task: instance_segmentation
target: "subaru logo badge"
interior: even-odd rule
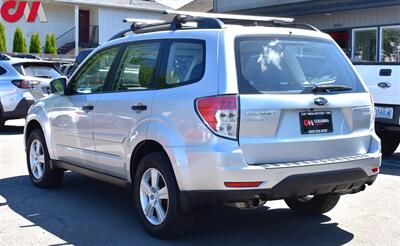
[[[391,87],[391,84],[387,82],[382,82],[378,83],[378,86],[383,89],[385,89]]]
[[[323,106],[327,104],[328,102],[328,100],[327,99],[322,97],[319,97],[315,99],[314,102],[315,104],[319,106]]]

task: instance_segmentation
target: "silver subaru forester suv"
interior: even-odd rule
[[[50,88],[52,95],[35,103],[30,109],[25,128],[25,134],[28,169],[33,185],[44,188],[60,185],[65,169],[107,181],[132,187],[138,217],[145,228],[151,235],[161,238],[175,237],[189,231],[198,207],[226,204],[242,208],[255,208],[270,200],[283,199],[292,210],[300,214],[321,214],[333,209],[341,195],[359,192],[375,181],[381,164],[380,141],[374,131],[374,111],[368,91],[346,56],[329,36],[307,25],[291,23],[291,19],[187,13],[173,12],[176,16],[173,21],[153,24],[132,23],[133,35],[108,42],[96,49],[67,81],[61,78],[53,81]],[[257,26],[243,18],[258,22]],[[235,24],[240,20],[244,25]]]

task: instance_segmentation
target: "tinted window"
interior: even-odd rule
[[[55,68],[52,64],[44,63],[20,63],[18,64],[14,64],[13,67],[22,75],[41,78],[56,78],[60,76],[61,75]]]
[[[6,73],[7,71],[7,70],[0,66],[0,75],[2,75]]]
[[[171,87],[194,82],[199,81],[202,77],[204,73],[205,68],[204,53],[204,42],[197,40],[181,42],[183,41],[173,42],[170,47],[167,64],[166,74],[165,81],[166,87]]]
[[[118,52],[119,47],[114,47],[98,53],[93,56],[84,64],[82,69],[75,75],[71,82],[71,88],[73,89],[73,93],[93,93],[102,91],[109,71],[114,60]]]
[[[144,43],[140,44],[132,44],[127,46],[122,57],[120,66],[117,71],[116,81],[114,85],[114,90],[122,91],[129,90],[140,90],[147,89],[151,87],[151,83],[152,77],[154,73],[157,61],[160,45],[159,43]]]
[[[350,92],[360,92],[365,90],[355,73],[339,49],[334,45],[333,41],[322,40],[322,39],[271,37],[247,37],[237,39],[237,65],[240,93],[300,93],[305,91],[305,87],[310,87],[316,85],[339,85],[354,88]]]

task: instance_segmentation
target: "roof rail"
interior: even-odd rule
[[[123,21],[132,23],[131,27],[131,31],[136,34],[167,30],[190,29],[220,29],[224,28],[225,24],[240,24],[240,22],[250,22],[251,25],[261,25],[265,23],[269,25],[280,27],[289,27],[306,29],[315,31],[319,31],[318,29],[310,25],[301,23],[295,23],[293,18],[271,17],[261,16],[239,15],[231,14],[209,13],[182,11],[167,10],[162,13],[166,15],[170,14],[175,15],[172,21],[151,20],[127,18]],[[189,25],[196,22],[197,26]]]

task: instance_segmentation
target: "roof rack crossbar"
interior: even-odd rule
[[[281,27],[283,26],[288,27],[301,28],[315,31],[319,31],[318,29],[308,24],[300,23],[295,23],[293,18],[271,17],[227,14],[213,13],[206,13],[198,12],[165,10],[163,14],[166,15],[170,14],[175,15],[174,19],[170,21],[137,19],[127,18],[123,21],[132,23],[131,27],[131,31],[137,34],[144,33],[167,30],[190,29],[222,29],[226,23],[227,24],[236,23],[245,21],[249,22],[253,25],[262,25],[262,23],[268,23],[269,25]],[[196,23],[198,26],[184,25],[190,23]]]
[[[197,28],[217,29],[221,29],[224,25],[224,23],[218,19],[214,18],[202,17],[196,17],[188,15],[183,15],[177,14],[172,21],[168,22],[146,23],[137,22],[133,22],[131,26],[131,31],[135,33],[143,33],[156,31],[167,30],[175,30],[182,29],[184,24],[191,23],[197,23]]]
[[[263,16],[241,15],[232,14],[210,13],[196,12],[184,11],[166,10],[163,14],[168,14],[183,15],[195,17],[203,17],[214,18],[224,20],[247,20],[251,21],[268,22],[294,22],[294,18],[274,17]]]

